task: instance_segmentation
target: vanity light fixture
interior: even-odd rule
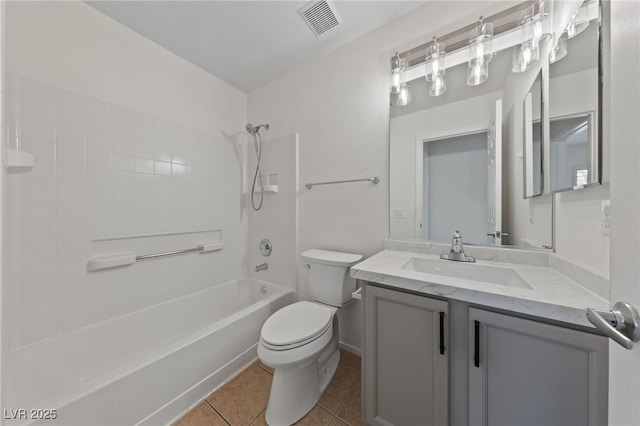
[[[565,31],[560,37],[552,50],[549,55],[549,63],[552,64],[560,60],[566,56],[568,52],[567,45],[567,32]]]
[[[412,100],[411,89],[409,83],[405,82],[401,83],[398,95],[397,94],[396,104],[400,106],[405,106],[409,104]]]
[[[447,89],[446,85],[445,66],[445,44],[438,41],[436,37],[434,36],[431,44],[427,47],[426,52],[425,61],[426,73],[425,77],[428,82],[431,82],[431,87],[429,92],[430,96],[439,96],[445,93]]]
[[[540,42],[547,39],[547,34],[543,34],[543,26],[542,24],[546,17],[544,10],[544,2],[540,1],[534,3],[525,13],[522,18],[523,40],[520,45],[514,47],[512,61],[512,71],[516,73],[527,71],[539,60],[539,50]]]
[[[398,94],[400,91],[402,83],[404,79],[404,73],[406,69],[407,65],[406,60],[401,58],[397,51],[391,60],[391,79],[390,92],[393,94]]]
[[[587,28],[589,24],[588,9],[588,5],[589,1],[585,0],[583,4],[575,11],[566,30],[568,39],[570,39],[576,36],[582,32]]]
[[[493,31],[493,24],[483,22],[483,17],[480,17],[476,27],[469,34],[469,58],[467,72],[467,84],[471,86],[476,86],[486,81],[488,77],[488,65],[493,57],[492,43]]]

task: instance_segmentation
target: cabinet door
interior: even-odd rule
[[[366,423],[374,425],[448,425],[448,302],[367,285],[365,289],[365,349],[364,354],[365,376],[364,397]]]
[[[608,345],[606,338],[593,334],[471,308],[469,317],[470,351],[469,382],[470,425],[564,426],[571,425],[603,425],[607,423]]]

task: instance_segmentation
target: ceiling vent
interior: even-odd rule
[[[310,28],[316,37],[317,37],[340,24],[342,21],[333,3],[326,0],[319,1],[312,1],[297,11]]]

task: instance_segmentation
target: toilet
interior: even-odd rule
[[[351,302],[356,283],[349,275],[349,267],[363,259],[361,255],[313,249],[301,253],[302,258],[309,267],[310,293],[315,302],[303,301],[291,304],[279,310],[270,316],[263,325],[258,346],[258,357],[266,365],[275,369],[266,415],[268,425],[277,426],[291,425],[301,418],[315,406],[334,375],[340,361],[337,310]]]

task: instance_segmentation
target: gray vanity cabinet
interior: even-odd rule
[[[371,425],[448,425],[448,372],[449,354],[448,331],[448,302],[395,291],[366,284],[364,290],[365,308],[363,361],[364,367],[363,383],[364,393],[364,420]]]
[[[607,423],[608,343],[606,338],[594,334],[476,309],[469,309],[469,417],[471,425],[517,425],[521,426],[588,425],[603,425]]]

